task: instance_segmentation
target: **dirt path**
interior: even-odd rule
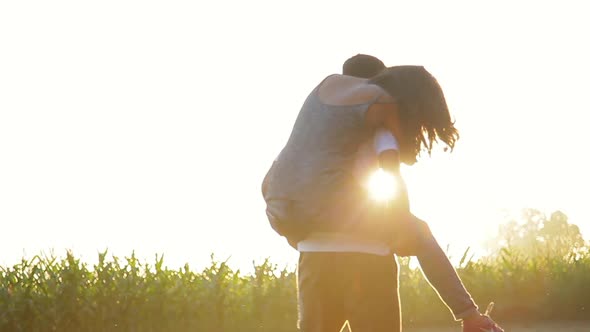
[[[562,332],[590,332],[590,321],[586,322],[552,322],[544,324],[533,324],[529,325],[517,324],[506,324],[505,328],[506,332],[553,332],[557,331]],[[455,328],[428,328],[404,329],[404,332],[461,332],[460,326]]]

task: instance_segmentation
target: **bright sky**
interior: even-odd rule
[[[422,64],[438,78],[462,135],[453,154],[437,153],[404,170],[415,212],[430,223],[440,242],[462,250],[469,245],[475,246],[498,227],[499,209],[528,207],[564,210],[589,238],[590,226],[588,161],[585,131],[590,110],[587,78],[590,74],[589,23],[583,2],[495,1],[486,6],[469,1],[354,1],[119,1],[1,2],[0,10],[0,264],[13,264],[25,253],[28,257],[53,247],[60,256],[67,247],[88,261],[95,261],[97,251],[108,248],[117,255],[128,255],[134,249],[140,257],[152,260],[154,253],[164,253],[169,264],[205,266],[211,253],[241,268],[269,256],[279,264],[294,264],[297,255],[267,224],[260,189],[262,178],[287,139],[304,97],[326,75],[339,72],[343,61],[357,52],[379,56],[387,65]]]

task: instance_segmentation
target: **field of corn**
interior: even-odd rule
[[[296,332],[296,277],[294,271],[278,269],[269,260],[255,267],[255,273],[244,275],[222,262],[212,261],[209,267],[200,271],[194,271],[188,266],[178,270],[169,270],[160,257],[153,262],[142,262],[133,255],[125,258],[109,257],[106,252],[99,255],[98,263],[90,266],[69,253],[62,257],[36,257],[13,266],[0,268],[0,332],[33,331],[179,331],[259,331]],[[494,318],[501,322],[525,324],[542,321],[566,321],[584,325],[590,318],[590,255],[585,247],[576,254],[527,256],[517,251],[505,249],[495,256],[473,261],[464,258],[459,268],[460,275],[477,302],[485,306],[490,301],[495,301]],[[400,260],[400,289],[403,311],[404,327],[454,326],[449,311],[439,300],[418,269],[411,269],[408,258]]]

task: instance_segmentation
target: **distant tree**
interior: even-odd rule
[[[499,230],[497,236],[488,242],[488,246],[492,251],[492,253],[496,253],[503,248],[508,248],[520,251],[528,255],[557,255],[562,256],[572,253],[576,253],[585,248],[585,242],[578,226],[570,223],[566,214],[560,211],[556,211],[548,215],[536,209],[523,209],[518,217],[509,218],[507,222],[499,226]]]

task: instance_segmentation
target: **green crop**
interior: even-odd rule
[[[133,254],[126,258],[107,257],[107,252],[101,253],[97,264],[89,266],[69,252],[62,258],[37,256],[10,267],[0,267],[0,332],[91,331],[135,331],[139,332],[162,331],[226,331],[296,332],[297,311],[295,271],[279,268],[267,260],[255,266],[253,273],[243,274],[233,269],[225,262],[216,262],[213,258],[210,266],[200,271],[194,271],[187,265],[180,269],[168,269],[160,256],[152,263],[141,262]],[[496,302],[494,317],[499,320],[531,320],[588,319],[590,315],[590,255],[587,248],[566,256],[552,255],[548,252],[531,257],[517,250],[505,248],[496,255],[475,261],[463,258],[458,271],[466,286],[478,303],[485,306],[490,300]],[[438,298],[418,269],[410,268],[409,259],[403,257],[400,261],[400,292],[405,326],[452,323],[450,312]]]

